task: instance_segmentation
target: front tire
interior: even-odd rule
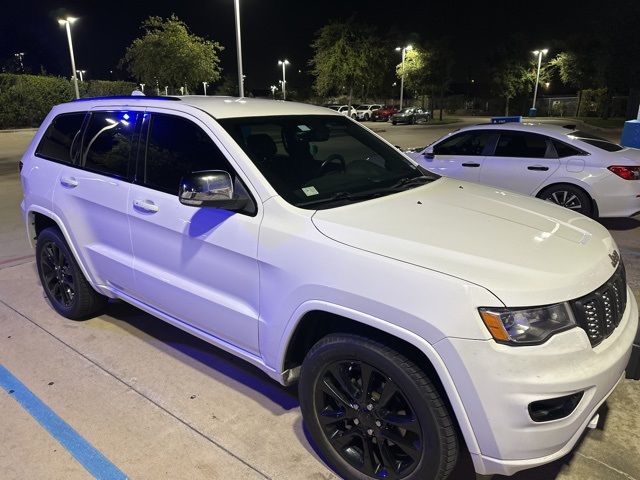
[[[581,189],[570,184],[558,184],[546,188],[538,194],[538,198],[545,200],[575,211],[590,217],[594,216],[593,204],[589,195]]]
[[[299,386],[300,404],[306,427],[324,456],[340,476],[348,480],[366,480],[382,478],[409,480],[444,480],[456,465],[459,447],[454,425],[446,405],[430,379],[416,364],[394,349],[366,338],[348,334],[331,334],[320,340],[309,352],[303,362]]]
[[[93,316],[105,306],[108,299],[95,291],[87,281],[59,229],[51,226],[41,231],[37,238],[36,247],[36,260],[39,277],[44,290],[52,306],[60,315],[73,320],[79,320]]]

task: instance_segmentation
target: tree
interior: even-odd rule
[[[121,65],[125,65],[130,73],[140,82],[152,86],[158,85],[162,86],[167,85],[173,89],[182,85],[194,88],[203,81],[215,82],[219,79],[221,71],[219,53],[224,49],[219,43],[205,39],[190,33],[186,25],[177,16],[173,15],[166,19],[156,16],[151,16],[142,23],[141,28],[145,31],[142,36],[134,40],[127,49],[124,57],[121,61]]]
[[[404,83],[406,88],[413,90],[422,95],[428,87],[427,80],[427,74],[428,64],[426,52],[419,48],[414,48],[405,51],[404,68]],[[396,65],[396,75],[398,79],[402,79],[403,69],[403,64],[401,62]]]
[[[504,62],[493,69],[491,76],[492,89],[495,94],[505,99],[505,115],[509,115],[509,105],[512,98],[526,90],[527,83],[526,79],[527,75],[527,71],[518,61],[512,60],[505,60]]]
[[[581,56],[569,51],[561,52],[553,59],[549,62],[550,68],[556,71],[562,83],[570,87],[577,88],[578,92],[578,98],[575,116],[579,116],[582,97],[582,90],[591,86],[594,73],[592,65],[585,56]]]
[[[311,74],[315,77],[314,88],[317,94],[324,96],[334,92],[340,92],[343,88],[347,88],[349,93],[349,102],[351,106],[354,86],[367,85],[381,76],[375,74],[381,70],[387,53],[382,43],[375,34],[373,28],[351,19],[347,21],[333,21],[323,27],[316,33],[316,38],[311,45],[315,54],[309,63],[312,68]]]

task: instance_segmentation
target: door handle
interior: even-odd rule
[[[480,167],[480,165],[479,163],[471,162],[469,163],[462,163],[462,166],[465,167],[471,167],[475,168],[476,167]]]
[[[550,167],[538,165],[532,165],[527,167],[528,170],[537,171],[548,171]]]
[[[68,188],[74,188],[78,186],[78,182],[76,178],[72,177],[61,177],[60,180],[61,185]]]
[[[148,213],[155,213],[159,211],[159,207],[149,200],[135,200],[133,203],[134,207],[138,210]]]

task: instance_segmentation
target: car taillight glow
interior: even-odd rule
[[[608,170],[622,178],[628,180],[640,180],[640,166],[617,166],[609,166]]]

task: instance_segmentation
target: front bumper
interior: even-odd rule
[[[618,328],[601,344],[592,348],[583,329],[577,328],[558,334],[540,346],[518,347],[498,344],[492,340],[485,341],[454,338],[446,338],[434,345],[447,366],[463,404],[479,448],[477,452],[471,451],[477,473],[511,475],[521,470],[545,464],[564,456],[571,450],[599,408],[623,377],[631,355],[632,346],[638,330],[638,311],[634,295],[629,291],[627,308]],[[534,422],[529,415],[528,406],[531,402],[569,395],[578,392],[585,393],[573,412],[563,418],[545,422]]]
[[[630,357],[626,370],[626,378],[634,380],[640,380],[640,325],[637,330]]]

